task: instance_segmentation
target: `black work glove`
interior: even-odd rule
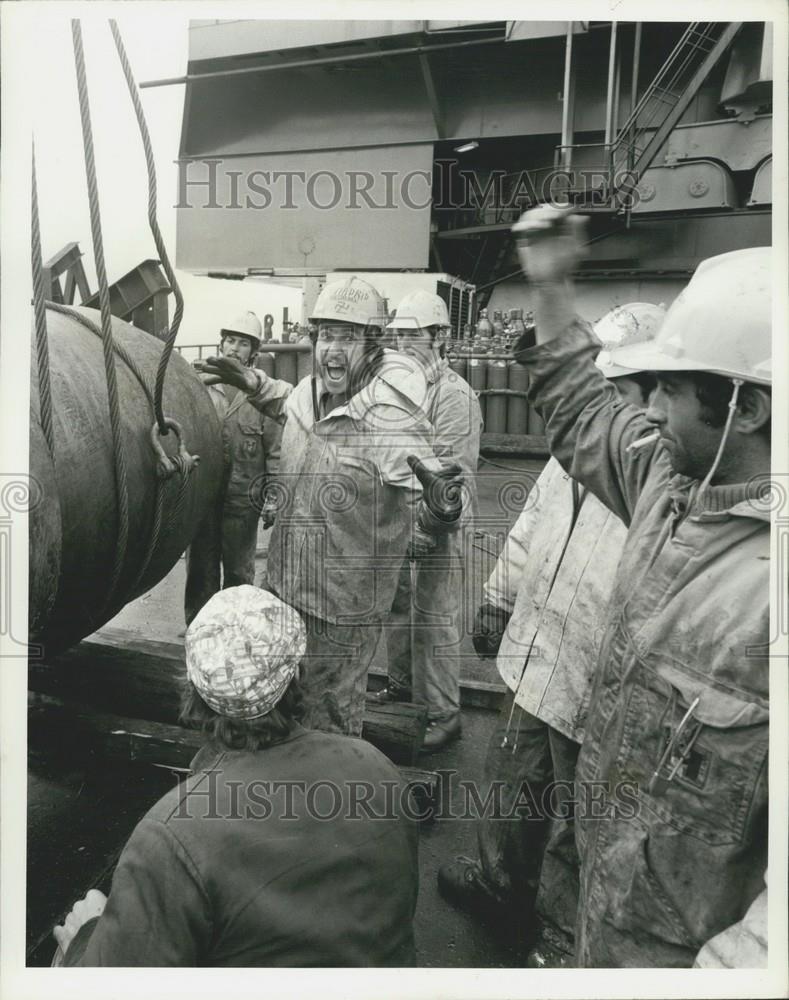
[[[488,602],[484,602],[478,609],[475,618],[472,638],[475,650],[480,658],[484,659],[495,658],[497,654],[511,614],[499,607]]]
[[[209,385],[220,383],[233,386],[247,393],[255,393],[261,386],[261,376],[254,370],[244,365],[236,358],[211,356],[205,359],[200,367],[195,362],[195,367],[201,374],[204,384]]]
[[[442,534],[456,530],[462,511],[462,482],[460,466],[455,463],[443,465],[440,471],[434,471],[426,466],[422,460],[410,454],[407,459],[409,465],[421,483],[423,491],[418,517],[419,526],[426,534]]]

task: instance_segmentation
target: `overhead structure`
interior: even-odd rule
[[[178,266],[200,273],[291,279],[339,270],[446,272],[478,287],[477,306],[519,304],[513,282],[523,285],[508,230],[524,208],[551,197],[569,199],[591,217],[589,256],[578,277],[605,279],[629,298],[643,296],[632,282],[684,282],[710,244],[719,252],[770,242],[770,208],[760,167],[772,153],[772,73],[769,26],[753,22],[458,22],[386,21],[304,23],[253,21],[192,22],[187,75],[174,81],[150,81],[150,86],[178,83],[186,88],[180,155]],[[678,180],[668,169],[678,162],[697,165]]]

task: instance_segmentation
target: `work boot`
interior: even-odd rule
[[[377,692],[367,695],[367,699],[377,704],[404,703],[410,703],[412,699],[412,691],[410,686],[398,683],[390,678],[386,686]]]
[[[486,880],[479,861],[459,855],[455,861],[441,866],[438,873],[438,889],[442,897],[454,905],[475,915],[506,919],[510,906],[509,902],[494,889]]]
[[[454,741],[460,738],[462,731],[460,713],[458,712],[450,716],[429,720],[421,751],[427,753],[435,752],[442,749]]]
[[[536,942],[529,952],[526,959],[526,967],[537,969],[568,968],[575,968],[574,947],[572,940],[546,923],[541,923],[538,930]]]

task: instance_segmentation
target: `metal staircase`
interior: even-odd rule
[[[684,33],[609,148],[611,179],[610,195],[612,200],[625,184],[632,184],[632,177],[640,178],[654,161],[658,152],[687,109],[703,83],[730,45],[743,22],[692,22]]]

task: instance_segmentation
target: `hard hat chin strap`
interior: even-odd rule
[[[699,490],[698,497],[700,498],[708,488],[714,475],[718,467],[727,441],[734,416],[737,407],[739,392],[743,383],[743,379],[732,378],[733,388],[728,405],[728,414],[721,439],[716,456],[710,469],[702,483]]]

